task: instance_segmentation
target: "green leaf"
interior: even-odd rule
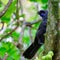
[[[9,0],[1,0],[1,1],[5,6],[7,4]]]
[[[36,28],[34,29],[37,29],[41,23],[41,21],[37,23],[32,26]]]
[[[14,46],[11,42],[2,42],[0,46],[2,45],[2,47],[0,47],[0,57],[2,57],[3,58],[6,52],[7,53],[8,53],[9,56],[8,56],[7,60],[14,60],[12,59],[17,60],[21,59],[20,58],[20,51],[16,48],[15,44]]]
[[[24,32],[23,41],[23,43],[27,44],[29,47],[30,43],[30,40],[27,28]]]
[[[4,16],[1,17],[1,20],[6,23],[10,22],[11,17],[14,12],[15,12],[16,8],[16,0],[13,0],[12,4],[10,6],[7,11],[4,15]]]
[[[37,0],[29,0],[32,2],[37,2]]]
[[[0,50],[0,56],[3,57],[5,55],[6,51],[7,50],[3,47],[1,47]]]
[[[32,2],[36,2],[44,4],[48,2],[48,0],[29,0]]]
[[[45,11],[48,7],[48,5],[47,4],[43,5],[42,6],[42,7]]]
[[[44,4],[48,2],[48,0],[42,0],[40,1]]]
[[[19,16],[22,17],[24,18],[25,16],[25,14],[22,14],[22,15]]]
[[[44,49],[44,45],[42,45],[39,50],[38,52],[40,55],[41,51],[42,53]]]
[[[49,51],[47,55],[43,56],[42,55],[42,60],[52,60],[52,56],[54,55],[53,51]]]
[[[30,40],[28,36],[24,36],[23,38],[23,42],[27,44],[31,43],[30,42]]]
[[[7,33],[11,31],[11,29],[6,29],[5,33]]]
[[[0,2],[0,13],[4,8],[4,4],[3,6],[2,2]]]
[[[32,22],[30,21],[37,20],[38,16],[36,13],[33,17],[32,15],[28,20],[28,21]]]
[[[53,51],[49,51],[48,54],[52,56],[54,55]]]
[[[4,8],[4,6],[1,6],[0,9],[0,13]]]
[[[8,60],[13,60],[12,57],[8,56],[7,59]]]
[[[41,0],[29,0],[32,2],[41,2]]]
[[[11,37],[15,40],[13,41],[18,41],[18,39],[20,35],[19,33],[15,32],[14,31],[11,35]]]
[[[35,37],[37,29],[32,29],[32,36]]]

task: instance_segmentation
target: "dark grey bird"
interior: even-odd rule
[[[48,11],[44,10],[41,10],[37,13],[42,17],[42,21],[41,24],[40,24],[35,37],[34,41],[27,49],[23,54],[24,57],[28,59],[34,58],[33,57],[41,46],[43,45],[41,44],[44,44],[45,37],[44,34],[46,33],[47,21],[48,15]]]

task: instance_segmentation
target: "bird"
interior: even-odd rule
[[[38,11],[38,14],[42,17],[42,21],[37,30],[34,41],[28,48],[24,51],[23,56],[28,59],[32,59],[39,49],[44,43],[45,39],[44,33],[45,35],[46,31],[47,23],[48,15],[48,11],[46,10],[42,10]]]

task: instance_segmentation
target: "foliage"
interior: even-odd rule
[[[49,1],[47,0],[31,0],[29,1],[36,2],[47,3]]]
[[[0,42],[0,56],[1,58],[4,58],[5,54],[8,53],[8,57],[7,57],[7,60],[19,60],[21,56],[20,51],[19,49],[17,49],[17,47],[13,44],[14,42],[18,42],[19,41],[19,37],[20,37],[20,32],[19,33],[17,31],[12,32],[11,35],[8,35],[5,38],[9,38],[9,37],[13,38],[13,41],[12,42],[6,42],[6,41],[3,42]],[[12,19],[12,16],[15,17],[13,18],[14,21],[16,21],[17,19],[16,16],[14,14],[16,14],[16,10],[17,8],[16,7],[17,0],[13,0],[13,1],[5,14],[0,18],[1,21],[7,24],[7,27],[5,27],[6,29],[0,37],[4,36],[6,34],[13,30],[12,28],[13,26],[11,26],[11,28],[9,28],[9,23],[10,23],[10,25],[12,24],[10,23]],[[36,8],[36,6],[33,6],[33,5],[31,7],[29,7],[29,9],[28,9],[29,11],[27,11],[27,13],[31,13],[31,16],[29,18],[26,18],[26,21],[31,22],[34,20],[34,21],[37,20],[39,16],[37,14],[38,9]],[[25,30],[24,30],[24,35],[22,36],[22,41],[24,46],[25,46],[25,48],[24,47],[21,48],[26,49],[32,43],[30,39],[29,31],[28,30],[29,28],[25,28]],[[46,10],[48,8],[47,2],[48,3],[48,0],[29,0],[30,3],[32,3],[33,2],[33,4],[35,3],[38,3],[39,5],[41,4],[42,5],[41,8]],[[35,34],[36,34],[36,32],[39,25],[41,22],[32,25],[32,27],[31,27],[31,33],[34,40]],[[0,13],[4,8],[6,6],[9,0],[0,0]],[[42,45],[42,47],[39,49],[39,51],[38,51],[38,55],[41,55],[41,52],[43,52],[44,49],[44,45]],[[26,14],[24,14],[24,13],[20,14],[20,12],[19,12],[19,21],[21,17],[24,18],[26,17]],[[45,57],[50,55],[50,53],[47,54]],[[21,7],[18,8],[19,9],[19,11],[21,10]],[[40,60],[40,58],[38,58],[37,60]],[[16,26],[16,24],[14,24],[14,26]],[[44,56],[42,57],[43,60]],[[21,26],[18,26],[22,28]],[[24,7],[22,7],[24,9]],[[22,24],[22,22],[20,22]],[[13,25],[13,22],[12,22]],[[31,11],[33,11],[31,12]],[[32,13],[33,12],[33,14]],[[25,22],[23,21],[23,22]],[[7,40],[5,39],[5,40]],[[27,5],[28,5],[28,4]],[[32,16],[33,15],[33,16]],[[15,18],[15,19],[14,18]],[[4,30],[4,29],[3,29]],[[48,55],[49,54],[49,55]]]
[[[54,55],[53,51],[49,51],[48,54],[42,57],[42,60],[52,60],[53,55]]]
[[[14,44],[13,44],[9,42],[4,42],[0,43],[0,57],[3,58],[4,58],[4,57],[7,52],[8,56],[7,60],[14,60],[12,59],[17,60],[19,60],[20,56],[20,52],[19,51]]]
[[[48,1],[49,0],[29,0],[33,2],[37,2],[43,5],[41,7],[46,10],[48,7],[48,3],[47,5]]]
[[[10,20],[12,15],[16,10],[16,0],[13,0],[13,1],[6,13],[5,13],[3,17],[1,17],[1,20],[6,23],[10,22]]]
[[[9,0],[4,0],[6,1],[1,0],[1,1],[5,6],[7,4]]]
[[[14,31],[11,35],[11,37],[15,40],[13,41],[18,41],[18,39],[20,35],[19,33],[15,32]]]

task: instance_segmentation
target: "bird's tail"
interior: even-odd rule
[[[35,55],[39,48],[40,48],[41,44],[37,45],[33,43],[32,43],[28,49],[23,53],[23,56],[28,59],[30,59]]]

